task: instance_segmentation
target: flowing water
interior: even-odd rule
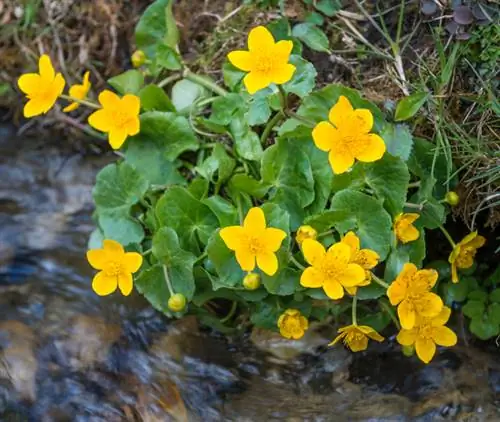
[[[0,421],[352,421],[427,421],[442,420],[499,421],[500,366],[493,355],[465,346],[442,352],[429,366],[404,357],[392,341],[374,345],[368,352],[352,355],[341,347],[325,348],[332,334],[312,329],[305,341],[291,342],[258,330],[249,335],[225,337],[200,327],[192,317],[172,323],[155,311],[136,293],[125,299],[117,294],[104,298],[97,297],[90,288],[92,272],[85,259],[86,240],[93,227],[91,189],[96,172],[114,157],[75,151],[61,145],[16,138],[6,127],[0,130]]]

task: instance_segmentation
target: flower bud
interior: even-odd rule
[[[245,289],[250,290],[255,290],[259,288],[261,283],[260,276],[259,274],[255,273],[249,273],[244,277],[243,281],[243,285]]]
[[[299,245],[301,245],[304,240],[309,239],[315,240],[317,237],[317,231],[312,227],[308,225],[304,225],[299,227],[298,231],[297,229],[296,240]]]
[[[415,353],[415,348],[412,344],[411,346],[402,346],[402,352],[405,356],[410,357],[414,355]]]
[[[180,312],[185,309],[186,303],[186,297],[180,293],[176,293],[169,298],[168,303],[168,308],[173,312]]]
[[[455,192],[454,191],[450,191],[446,193],[445,198],[445,202],[452,206],[457,206],[460,201],[459,195]]]
[[[146,56],[144,52],[141,50],[137,50],[132,54],[131,58],[132,64],[135,68],[138,68],[144,64],[146,60]]]

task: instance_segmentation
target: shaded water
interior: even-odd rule
[[[500,366],[491,355],[466,346],[443,352],[429,366],[404,357],[391,341],[375,345],[367,352],[352,356],[341,347],[325,348],[332,335],[312,330],[306,342],[293,343],[261,331],[238,337],[223,337],[199,327],[194,319],[188,318],[172,323],[151,308],[139,295],[99,298],[89,289],[92,272],[85,260],[86,240],[93,227],[91,189],[96,172],[114,157],[78,153],[60,146],[0,134],[0,421],[350,421],[417,421],[450,420],[499,421]]]

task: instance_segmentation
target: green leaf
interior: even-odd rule
[[[209,187],[209,183],[206,179],[198,177],[192,179],[191,182],[187,188],[189,193],[195,198],[199,200],[201,200],[207,196],[208,194]]]
[[[195,83],[187,79],[182,79],[174,84],[172,88],[171,95],[171,99],[174,106],[179,113],[187,113],[193,106],[196,101],[205,95],[205,90],[202,86]]]
[[[444,285],[444,298],[447,305],[450,306],[455,302],[462,302],[466,300],[469,289],[468,283],[460,279],[460,283],[455,283],[449,282]]]
[[[487,340],[493,337],[496,337],[499,333],[499,324],[488,320],[485,320],[481,318],[475,318],[471,320],[469,327],[472,333],[482,340]]]
[[[359,237],[364,248],[368,248],[377,252],[380,256],[381,260],[385,259],[389,252],[392,239],[392,222],[391,218],[378,201],[371,197],[363,193],[350,190],[344,190],[334,195],[331,202],[331,209],[334,211],[344,212],[348,214],[347,218],[341,222],[336,223],[335,226],[338,230],[344,233],[350,230],[356,230]]]
[[[407,120],[414,116],[429,98],[430,94],[426,92],[417,92],[404,98],[397,104],[395,112],[395,121],[402,121]]]
[[[163,272],[163,267],[159,263],[149,268],[140,272],[139,276],[135,278],[134,283],[136,288],[151,304],[156,309],[168,315],[172,314],[168,307],[167,303],[170,296],[170,293],[167,287]]]
[[[251,315],[250,320],[255,326],[267,329],[277,330],[277,321],[280,315],[281,311],[266,301],[263,301],[256,304],[256,308]]]
[[[310,225],[317,230],[318,234],[326,231],[338,224],[342,223],[349,217],[349,213],[347,210],[341,211],[337,211],[327,210],[320,213],[310,216],[305,219],[304,224]]]
[[[252,160],[256,161],[260,159],[263,152],[259,137],[254,131],[252,131],[249,125],[245,120],[244,113],[241,111],[236,114],[229,127],[231,135],[235,143],[236,151],[238,155],[247,160]]]
[[[315,25],[311,23],[302,23],[295,25],[292,31],[292,35],[297,38],[303,42],[310,48],[316,51],[329,53],[329,42],[327,37],[323,31]]]
[[[225,85],[231,89],[229,90],[236,91],[246,73],[240,70],[233,66],[230,62],[226,60],[226,61],[223,65],[223,77]]]
[[[314,7],[318,10],[324,14],[329,17],[333,17],[342,7],[341,1],[339,0],[320,0],[317,2],[315,2]]]
[[[249,126],[264,125],[268,121],[271,116],[271,109],[268,102],[271,89],[264,89],[258,91],[251,97],[248,111],[246,115]]]
[[[404,265],[410,261],[409,255],[407,251],[399,247],[391,252],[387,260],[385,268],[384,279],[388,281],[389,284],[393,282],[397,277],[402,270]]]
[[[375,192],[378,197],[384,200],[385,207],[394,217],[401,212],[406,201],[407,187],[410,180],[410,175],[406,165],[401,159],[385,154],[382,159],[365,165],[365,178],[366,182]]]
[[[290,217],[290,227],[292,231],[297,230],[303,223],[305,216],[305,212],[304,208],[300,205],[300,200],[296,193],[292,191],[283,189],[278,189],[275,194],[272,198],[271,202],[279,206],[280,208],[288,213]]]
[[[140,71],[133,69],[134,70],[129,70],[117,76],[110,78],[107,82],[119,93],[123,95],[126,94],[137,94],[140,90],[144,84],[144,76]]]
[[[320,26],[324,25],[324,17],[320,14],[316,12],[307,12],[304,18],[304,21],[307,22]]]
[[[174,186],[165,192],[163,196],[158,200],[156,207],[156,215],[160,225],[172,227],[177,232],[182,248],[199,253],[198,238],[202,244],[206,244],[210,236],[218,226],[217,219],[208,206],[204,204],[193,196],[185,188]]]
[[[400,157],[404,161],[408,160],[412,151],[413,143],[413,138],[409,128],[405,125],[400,124],[396,125],[389,123],[384,126],[384,127],[380,134],[386,145],[388,153],[395,157]]]
[[[196,260],[196,256],[182,249],[179,244],[179,239],[175,231],[168,227],[164,227],[154,234],[152,250],[154,254],[162,265],[166,266],[171,284],[175,293],[181,293],[190,301],[195,293],[195,282],[193,274],[193,267]]]
[[[184,177],[178,172],[175,164],[166,158],[165,149],[169,147],[161,142],[165,139],[151,137],[146,139],[145,137],[134,142],[127,143],[127,147],[125,153],[126,162],[130,164],[143,176],[152,184],[162,186],[166,186],[176,184],[186,184]]]
[[[99,214],[98,219],[99,227],[101,228],[104,238],[114,240],[125,246],[134,243],[140,244],[144,238],[144,230],[141,224],[126,214],[120,212],[116,213],[103,213]]]
[[[379,333],[385,329],[390,323],[391,319],[390,315],[386,312],[381,311],[374,314],[367,315],[360,318],[358,323],[361,325],[366,325],[373,328]]]
[[[338,192],[346,189],[357,190],[362,190],[365,186],[366,183],[365,178],[365,168],[363,163],[355,163],[351,170],[351,171],[341,174],[334,174],[332,178],[332,192]],[[324,154],[324,161],[328,162],[328,157],[326,153],[322,153]]]
[[[489,298],[492,303],[493,302],[500,303],[500,289],[495,289],[490,293]]]
[[[208,206],[217,218],[219,222],[220,227],[230,226],[239,224],[237,211],[233,205],[229,201],[219,196],[215,195],[208,198],[202,200],[202,203]]]
[[[93,189],[93,195],[94,201],[99,212],[102,210],[110,212],[114,211],[119,212],[128,213],[131,207],[137,203],[144,195],[148,188],[148,183],[146,179],[130,165],[125,162],[118,164],[110,164],[103,168],[98,174],[96,178],[96,183]]]
[[[314,89],[317,73],[317,72],[313,64],[296,55],[291,55],[289,62],[297,67],[291,80],[282,86],[286,93],[292,93],[300,97],[304,97],[310,93]]]
[[[199,146],[199,142],[188,121],[185,117],[169,112],[152,111],[140,115],[141,127],[141,132],[137,135],[129,139],[128,144],[133,143],[137,143],[149,141],[153,142],[162,149],[164,158],[169,161],[173,161],[181,154],[186,151],[196,151]]]
[[[150,84],[141,89],[138,94],[141,102],[141,108],[145,111],[168,111],[175,112],[175,108],[166,93],[160,88],[156,85]]]
[[[262,199],[267,193],[271,186],[260,181],[258,181],[251,177],[245,174],[238,173],[238,174],[233,175],[229,182],[229,188],[232,190],[249,194],[257,199]]]
[[[230,157],[226,152],[224,148],[221,144],[216,144],[211,155],[201,165],[196,167],[195,170],[199,172],[203,177],[212,182],[215,182],[214,177],[215,174],[218,170],[218,176],[217,180],[219,184],[227,180],[231,176],[235,166],[235,160]]]
[[[176,47],[179,37],[177,28],[175,23],[175,19],[172,13],[172,1],[168,0],[157,0],[147,8],[143,13],[136,26],[135,33],[136,48],[144,50],[153,45],[160,44],[164,44],[172,48]]]
[[[162,68],[170,70],[180,70],[182,67],[182,60],[177,52],[172,48],[166,45],[161,44],[157,46],[156,55],[156,64]]]
[[[233,119],[241,117],[237,114],[242,110],[246,111],[246,106],[245,102],[243,98],[240,94],[230,93],[225,96],[217,98],[212,104],[212,111],[210,119],[211,122],[224,126],[229,125]]]
[[[489,322],[499,325],[500,323],[500,303],[493,303],[488,306],[488,309],[487,318]]]
[[[418,239],[403,245],[398,246],[403,249],[409,254],[410,262],[414,263],[417,267],[420,267],[426,255],[425,231],[421,231]]]
[[[381,297],[386,293],[386,289],[372,281],[370,285],[358,288],[357,295],[356,295],[359,300],[370,300],[377,299]]]
[[[241,269],[235,258],[235,253],[227,248],[221,237],[220,237],[219,230],[213,233],[208,242],[207,249],[208,257],[213,264],[219,277],[212,279],[213,288],[216,290],[224,287],[228,288],[232,288],[238,285],[242,285],[245,274]]]
[[[101,249],[103,246],[103,241],[105,237],[101,229],[99,228],[95,228],[92,232],[89,237],[89,239],[87,245],[87,249]]]
[[[268,24],[267,27],[274,37],[275,41],[288,40],[293,42],[292,54],[301,55],[302,53],[302,43],[296,37],[292,36],[291,32],[291,28],[288,20],[285,16],[281,18],[273,21]]]
[[[296,270],[289,268],[285,267],[275,275],[271,277],[263,274],[262,280],[264,286],[269,293],[274,294],[280,296],[287,296],[293,294],[296,290],[300,288],[300,272]],[[280,260],[280,268],[282,263]],[[286,259],[286,264],[288,261]]]
[[[488,295],[484,290],[478,289],[473,291],[472,291],[468,294],[468,298],[471,300],[480,301],[484,303],[485,302],[488,300]]]
[[[462,308],[463,313],[468,317],[472,319],[482,319],[482,317],[485,311],[485,305],[483,301],[475,300],[469,300]]]

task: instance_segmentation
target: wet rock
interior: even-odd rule
[[[9,380],[22,399],[33,400],[35,399],[36,384],[35,383],[38,365],[35,355],[35,335],[30,327],[18,321],[5,321],[0,323],[0,377]]]

